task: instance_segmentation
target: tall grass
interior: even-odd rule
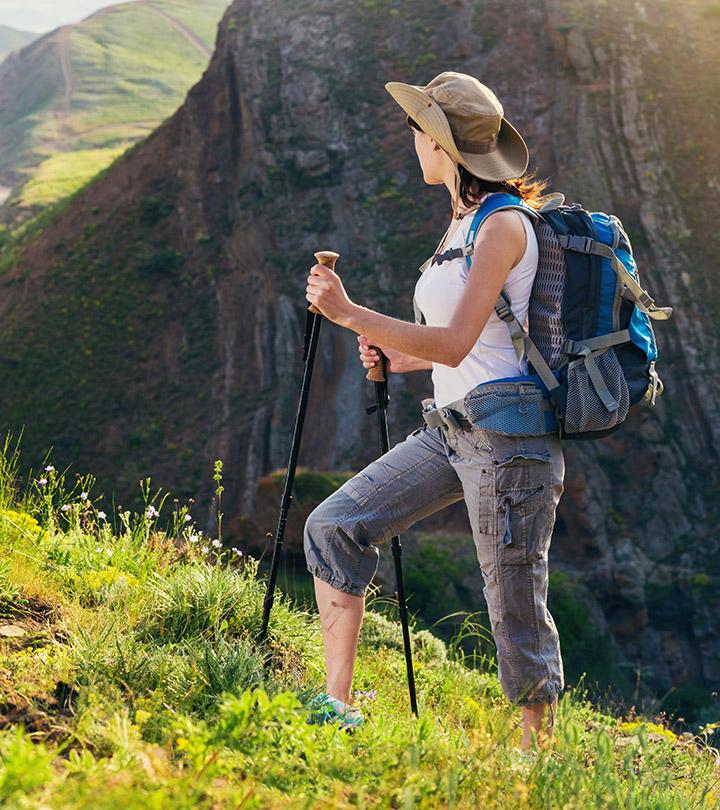
[[[121,509],[112,525],[93,498],[91,477],[56,471],[46,458],[24,491],[16,479],[18,444],[6,441],[0,457],[0,628],[16,628],[0,638],[0,805],[11,807],[84,808],[215,807],[570,808],[710,808],[719,805],[720,755],[710,744],[711,726],[685,739],[650,719],[616,717],[597,711],[578,687],[561,695],[553,746],[534,741],[535,757],[528,762],[516,756],[520,735],[519,713],[504,699],[491,658],[468,655],[461,641],[488,633],[470,614],[448,645],[410,619],[419,716],[409,710],[402,634],[393,600],[372,591],[361,631],[352,700],[363,709],[367,724],[350,737],[333,726],[308,725],[308,700],[324,686],[324,658],[318,616],[309,604],[300,607],[279,591],[265,641],[257,643],[266,583],[258,574],[258,560],[197,531],[189,509],[143,482],[143,508],[135,514]]]

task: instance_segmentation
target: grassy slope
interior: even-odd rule
[[[679,739],[663,726],[638,720],[625,722],[593,710],[580,692],[565,692],[560,703],[554,745],[531,764],[514,763],[511,751],[521,738],[515,714],[505,699],[490,665],[475,669],[427,631],[412,632],[419,713],[417,720],[409,711],[401,632],[398,623],[373,608],[365,614],[354,683],[354,701],[363,708],[368,723],[351,738],[333,728],[306,724],[306,705],[315,690],[324,688],[324,665],[318,616],[277,591],[268,638],[262,647],[253,642],[260,625],[265,584],[258,576],[257,559],[216,552],[209,538],[197,534],[187,504],[174,504],[174,527],[164,531],[148,513],[120,515],[114,531],[93,505],[92,479],[67,481],[55,470],[21,496],[10,492],[14,454],[0,456],[0,801],[6,807],[86,808],[311,807],[516,807],[716,808],[720,765],[702,737]],[[155,499],[160,514],[169,510]]]
[[[217,0],[208,4],[195,2],[197,0],[154,0],[154,5],[166,13],[170,14],[186,26],[196,32],[211,49],[214,45],[216,32],[217,22],[221,14],[229,4],[229,2],[217,2]],[[206,6],[215,7],[216,11],[214,15],[209,15]]]
[[[80,149],[65,153],[56,153],[44,161],[37,169],[23,188],[20,199],[23,206],[44,207],[77,191],[78,185],[88,182],[110,162],[124,152],[126,147],[121,146],[114,148]]]
[[[121,148],[145,136],[178,107],[189,87],[199,78],[208,61],[218,21],[227,4],[225,0],[214,0],[194,5],[185,0],[156,0],[150,5],[136,2],[106,8],[78,24],[54,31],[36,44],[34,52],[24,55],[26,77],[13,77],[13,87],[7,91],[0,117],[0,174],[8,176],[22,168],[34,177],[34,184],[42,186],[39,195],[35,189],[20,196],[20,206],[52,202],[58,194],[76,190],[88,179],[89,166],[97,170],[110,163]],[[44,184],[42,178],[58,169],[73,183]],[[167,19],[167,14],[202,40],[194,43]],[[92,149],[92,160],[85,165],[71,152]]]
[[[6,25],[0,25],[0,63],[8,53],[29,43],[38,36],[36,33],[18,30]]]

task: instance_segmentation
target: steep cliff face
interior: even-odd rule
[[[552,562],[583,584],[596,617],[657,694],[688,680],[705,687],[720,683],[720,618],[718,592],[718,421],[717,290],[710,281],[718,246],[717,52],[713,45],[720,23],[713,3],[548,1],[544,3],[447,1],[268,3],[238,0],[226,12],[211,65],[177,114],[67,205],[0,275],[0,404],[5,429],[26,425],[25,446],[36,454],[52,443],[55,460],[95,472],[125,500],[144,474],[176,493],[210,503],[212,460],[225,461],[225,515],[253,516],[259,476],[286,464],[300,384],[306,277],[317,249],[333,249],[350,296],[367,306],[409,321],[416,269],[435,247],[449,218],[448,192],[425,187],[402,112],[383,89],[388,79],[424,83],[445,68],[470,72],[492,87],[531,148],[531,165],[570,201],[618,214],[629,233],[645,285],[661,304],[676,307],[672,320],[656,328],[665,391],[654,409],[636,409],[622,432],[597,442],[566,442],[567,476],[553,543]],[[323,325],[299,463],[317,469],[359,468],[377,455],[375,421],[365,413],[373,392],[357,359],[356,335],[327,322]],[[419,399],[432,391],[425,372],[391,379],[390,429],[395,441],[419,424]],[[455,504],[446,517],[467,528],[464,506]]]

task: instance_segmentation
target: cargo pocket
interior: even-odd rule
[[[552,458],[549,452],[519,448],[507,455],[496,456],[494,460],[496,476],[495,498],[497,529],[497,543],[500,562],[506,564],[527,564],[539,560],[547,552],[552,532]]]

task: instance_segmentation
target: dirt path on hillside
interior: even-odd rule
[[[99,126],[84,130],[75,130],[74,133],[75,138],[92,136],[98,134],[114,132],[125,127],[135,127],[150,130],[155,129],[158,125],[158,119],[144,119],[142,120],[132,120],[124,122]]]
[[[81,131],[72,131],[70,121],[71,106],[75,87],[75,80],[72,64],[72,34],[73,26],[67,25],[58,28],[53,37],[57,52],[62,83],[60,90],[60,96],[53,105],[52,114],[56,122],[56,132],[51,135],[49,139],[41,145],[41,149],[51,151],[66,151],[72,148],[72,140],[82,137],[88,137],[119,129],[123,124],[104,125]],[[157,6],[150,0],[138,0],[138,2],[173,28],[186,39],[208,60],[212,55],[212,49],[192,30],[173,16]],[[160,123],[156,119],[125,122],[130,126],[151,131]],[[5,202],[11,190],[0,186],[0,206]]]
[[[62,114],[65,119],[69,116],[70,106],[73,90],[73,79],[70,52],[70,31],[68,26],[64,26],[59,29],[59,50],[60,62],[64,83],[64,91],[62,105]]]
[[[212,50],[197,34],[174,17],[156,6],[149,0],[139,0],[143,5],[162,18],[187,39],[208,58],[212,55]]]

